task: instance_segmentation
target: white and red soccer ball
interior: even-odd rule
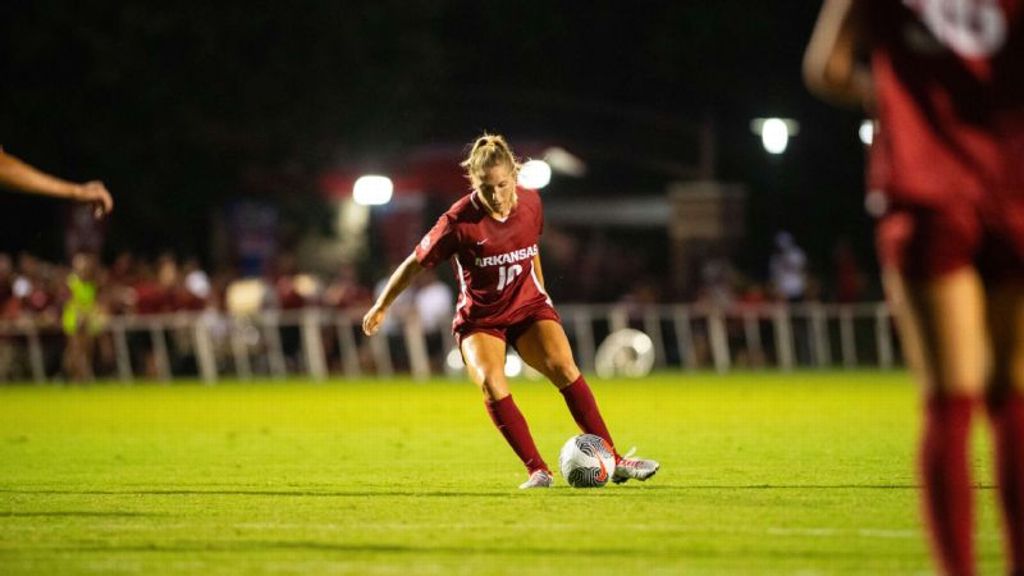
[[[595,488],[604,486],[612,477],[615,471],[615,458],[611,448],[605,440],[593,434],[582,434],[570,438],[565,444],[560,452],[559,463],[561,472],[567,483],[576,488]]]

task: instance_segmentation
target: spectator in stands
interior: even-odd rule
[[[700,269],[702,298],[713,306],[724,309],[728,308],[735,302],[735,294],[736,272],[729,259],[721,256],[713,256],[704,261]]]
[[[770,260],[770,269],[773,289],[780,300],[790,303],[798,303],[806,300],[808,287],[808,278],[806,270],[806,257],[804,251],[797,245],[789,232],[781,231],[775,237],[776,249]],[[811,354],[809,331],[810,327],[807,317],[793,317],[791,323],[797,364],[810,364]]]
[[[71,273],[67,275],[66,286],[67,294],[62,313],[62,327],[67,340],[63,359],[64,373],[71,380],[79,382],[93,379],[93,354],[96,336],[101,327],[102,317],[101,312],[97,305],[97,264],[94,256],[84,253],[80,253],[73,256]]]
[[[632,280],[628,290],[618,299],[618,303],[626,313],[630,327],[642,328],[645,314],[648,308],[656,304],[660,298],[660,292],[658,284],[655,279],[648,277],[639,277]]]
[[[45,263],[41,263],[33,259],[29,259],[31,267],[23,269],[19,278],[24,278],[25,282],[16,282],[17,293],[19,297],[19,315],[34,316],[37,324],[47,327],[56,326],[59,313],[59,296],[64,289],[64,283],[67,273],[66,269]]]
[[[339,309],[354,308],[361,309],[373,303],[373,296],[372,291],[359,281],[357,268],[351,264],[343,264],[338,270],[335,276],[325,289],[323,297],[323,303],[328,306]]]
[[[865,279],[848,238],[841,238],[836,245],[833,254],[833,259],[835,271],[835,291],[836,301],[843,303],[857,302],[862,300],[865,287]]]
[[[112,282],[121,284],[130,285],[135,281],[138,274],[138,266],[134,254],[126,251],[118,254],[110,267],[110,278]]]
[[[277,257],[269,273],[268,282],[273,288],[277,307],[284,310],[300,309],[306,305],[306,298],[296,285],[297,269],[297,263],[294,255],[290,253],[284,253]]]
[[[351,310],[355,313],[361,313],[365,307],[371,305],[373,300],[373,295],[370,289],[359,281],[358,269],[353,264],[345,263],[340,266],[334,276],[324,289],[322,297],[322,305],[339,310]],[[340,367],[343,363],[339,340],[339,333],[335,330],[324,330],[322,336],[325,348],[328,352],[328,361],[335,367]],[[354,325],[347,328],[352,331],[354,340],[357,344],[362,337],[362,331]],[[367,354],[363,351],[358,351],[359,355],[365,358]]]
[[[771,257],[769,266],[774,292],[782,299],[788,302],[799,302],[804,299],[807,285],[806,272],[806,257],[803,250],[796,244],[791,233],[781,230],[775,237],[776,250]]]
[[[0,254],[0,319],[9,316],[9,309],[12,308],[16,301],[14,294],[14,287],[15,279],[12,260],[7,254]]]
[[[272,291],[272,299],[275,307],[281,310],[297,310],[306,306],[308,302],[307,298],[308,292],[300,288],[296,257],[292,253],[286,252],[279,255],[275,260],[271,268],[267,279]],[[301,350],[301,330],[295,323],[281,323],[278,330],[282,350],[288,367],[295,367],[298,363]]]
[[[190,258],[185,262],[179,283],[176,288],[175,301],[175,309],[181,311],[200,311],[205,309],[210,298],[212,289],[210,279],[206,272],[202,269],[195,258]]]
[[[405,323],[411,315],[415,313],[415,305],[414,292],[409,289],[399,294],[391,304],[389,313],[381,324],[379,332],[386,336],[388,347],[394,367],[399,370],[408,368],[408,354],[405,341],[403,328]],[[374,295],[378,297],[384,290],[387,284],[388,278],[382,278],[375,287]]]
[[[176,265],[170,255],[165,254],[160,257],[155,271],[148,262],[141,262],[137,268],[127,311],[139,315],[152,315],[168,313],[172,310],[172,290],[177,276]],[[156,359],[153,348],[152,336],[149,332],[133,331],[128,334],[128,342],[132,357],[135,372],[144,374],[148,378],[156,378],[158,374]]]
[[[749,341],[745,332],[742,349],[737,352],[736,363],[741,366],[763,367],[767,363],[766,353],[772,340],[772,329],[770,321],[756,318],[754,329],[755,333],[750,336],[760,341],[760,346],[754,346],[753,342]],[[740,283],[739,296],[736,303],[742,313],[756,311],[769,302],[763,284],[744,278]],[[746,325],[742,328],[746,332]]]
[[[430,358],[432,370],[438,373],[442,369],[445,356],[447,352],[444,345],[444,333],[450,329],[454,313],[454,296],[450,287],[439,279],[433,270],[426,270],[415,279],[414,304],[419,321],[427,342],[427,351]]]
[[[9,256],[5,254],[0,254],[0,320],[11,319],[16,311],[17,299],[14,295],[14,282],[13,265]],[[16,358],[16,351],[12,337],[0,334],[0,378],[7,379]]]
[[[178,308],[177,293],[182,284],[182,278],[179,267],[174,255],[165,252],[157,260],[154,271],[143,276],[143,280],[140,285],[143,289],[139,296],[145,296],[145,304],[139,312],[146,314],[159,314],[175,312]]]
[[[41,261],[30,254],[23,252],[18,255],[17,273],[14,279],[13,288],[13,294],[17,304],[15,308],[16,314],[20,309],[22,300],[30,296],[34,290],[41,286],[41,272],[43,265]]]

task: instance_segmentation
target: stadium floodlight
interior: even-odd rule
[[[394,188],[391,179],[385,176],[375,175],[364,175],[356,180],[353,189],[353,199],[358,204],[366,206],[370,206],[387,204],[392,198]]]
[[[858,132],[861,142],[865,145],[869,146],[872,144],[874,135],[874,121],[870,119],[866,119],[861,122]]]
[[[578,178],[585,176],[587,169],[587,165],[581,159],[570,152],[560,147],[551,147],[544,151],[543,160],[549,164],[553,171],[570,176]]]
[[[551,166],[546,162],[542,160],[529,160],[522,165],[519,172],[518,179],[519,185],[527,189],[538,190],[547,186],[550,182],[552,173]]]
[[[784,152],[788,145],[789,135],[789,131],[785,122],[778,118],[769,118],[764,121],[762,125],[761,135],[762,143],[766,151],[772,154],[780,154]]]
[[[759,118],[752,121],[751,128],[755,135],[760,136],[765,149],[769,154],[778,155],[783,153],[787,148],[790,137],[796,135],[799,131],[799,124],[794,120],[782,118]]]

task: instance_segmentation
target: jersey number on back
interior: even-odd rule
[[[500,291],[511,284],[515,277],[522,273],[523,269],[521,265],[517,264],[513,264],[507,267],[503,266],[499,267],[499,277],[498,290]]]
[[[1007,34],[1007,19],[999,0],[904,0],[904,4],[917,8],[925,25],[937,39],[960,56],[968,58],[982,58],[990,56],[999,51],[1005,43]]]

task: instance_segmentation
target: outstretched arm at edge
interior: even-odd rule
[[[858,50],[862,48],[865,41],[863,27],[863,2],[856,0],[825,0],[817,21],[803,60],[803,76],[808,89],[821,98],[842,106],[872,108],[874,97],[870,71],[857,61]]]
[[[76,184],[45,173],[29,165],[15,157],[0,151],[0,187],[28,193],[69,199],[94,204],[96,217],[100,217],[110,212],[113,207],[113,200],[102,182],[94,181],[83,184]]]
[[[377,332],[386,315],[388,309],[397,297],[409,286],[411,282],[424,268],[418,261],[412,252],[398,267],[391,276],[375,303],[366,314],[363,319],[362,327],[365,335],[372,335]]]

